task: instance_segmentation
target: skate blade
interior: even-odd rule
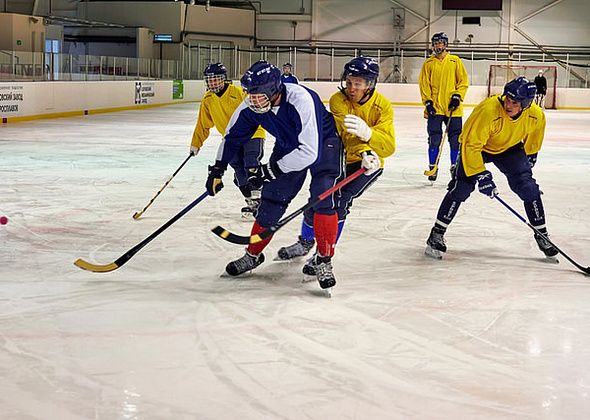
[[[443,253],[439,250],[437,250],[433,248],[429,245],[427,245],[425,249],[424,254],[429,257],[440,260],[442,259]]]
[[[332,296],[332,288],[323,289],[319,288],[321,289],[317,289],[309,290],[309,293],[314,296],[326,298],[331,298]]]
[[[252,275],[253,271],[254,270],[250,270],[238,275],[231,275],[224,271],[218,276],[221,278],[237,279],[242,278],[249,277]]]
[[[559,262],[557,256],[546,256],[545,258],[546,262],[554,264],[558,264]]]
[[[291,262],[297,259],[299,257],[295,257],[290,259],[283,259],[276,255],[273,259],[273,261],[286,262]]]
[[[303,278],[301,279],[301,283],[304,284],[312,282],[317,280],[316,276],[314,274],[313,276],[309,275],[303,274]]]

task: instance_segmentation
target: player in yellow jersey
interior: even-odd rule
[[[233,85],[227,78],[227,70],[221,62],[207,65],[204,74],[207,90],[202,101],[196,126],[193,133],[190,149],[191,155],[196,156],[205,141],[209,137],[210,129],[214,127],[224,136],[230,119],[236,109],[242,102],[245,96],[243,90]],[[254,214],[260,202],[260,189],[252,189],[248,181],[248,169],[257,168],[263,155],[264,140],[265,132],[260,126],[250,141],[245,144],[230,164],[234,170],[234,182],[243,194],[247,205],[242,208],[242,216],[247,217]]]
[[[428,146],[428,154],[430,169],[434,169],[440,159],[439,155],[442,149],[442,123],[446,124],[450,150],[451,172],[454,170],[459,150],[458,140],[462,127],[463,108],[461,104],[467,91],[468,85],[468,76],[465,68],[461,60],[458,56],[448,53],[447,49],[448,41],[447,35],[441,32],[436,34],[431,38],[432,43],[433,55],[424,62],[419,77],[419,85],[422,101],[425,106],[425,118],[427,118]],[[438,168],[435,173],[429,177],[429,181],[436,181]]]
[[[341,233],[353,200],[358,197],[382,174],[384,159],[395,152],[395,142],[392,103],[375,89],[379,74],[379,65],[374,59],[367,57],[356,57],[346,64],[341,79],[341,89],[330,98],[330,110],[334,117],[337,130],[344,144],[346,155],[346,176],[350,175],[362,167],[367,168],[364,174],[341,189],[338,207],[338,238]],[[313,210],[304,213],[304,219],[298,241],[292,245],[279,249],[278,259],[286,260],[305,255],[314,247]],[[303,270],[305,274],[315,275],[314,258],[306,263]]]
[[[546,122],[543,110],[533,102],[536,92],[535,84],[522,77],[518,77],[505,85],[503,94],[490,97],[480,103],[467,120],[460,138],[461,150],[457,168],[448,186],[448,190],[439,208],[435,224],[427,241],[426,255],[441,259],[447,248],[443,236],[458,210],[461,203],[467,200],[477,183],[480,192],[492,198],[498,193],[491,172],[486,169],[485,163],[493,163],[506,176],[510,187],[524,203],[524,207],[530,224],[548,237],[545,222],[545,215],[539,187],[533,177],[532,170],[543,141]],[[540,250],[548,257],[554,257],[558,251],[541,236],[535,233],[535,239]]]

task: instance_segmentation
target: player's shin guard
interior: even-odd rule
[[[437,160],[439,152],[439,148],[437,147],[435,148],[431,147],[428,149],[429,163],[431,165],[435,165],[437,162]]]
[[[317,244],[317,249],[320,256],[327,257],[332,257],[334,254],[335,245],[338,234],[338,217],[336,213],[329,215],[325,215],[316,213],[314,216],[314,226]]]
[[[259,242],[253,244],[249,244],[246,249],[249,254],[254,255],[259,255],[268,244],[273,236],[270,236]],[[252,225],[251,235],[255,235],[265,230],[266,229],[262,227],[256,222]]]
[[[533,226],[539,229],[545,228],[545,217],[544,206],[540,197],[530,201],[524,201],[524,205],[526,214],[529,221]]]

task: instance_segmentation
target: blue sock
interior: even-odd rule
[[[436,162],[439,150],[438,148],[430,148],[428,149],[429,161],[430,165],[434,165]]]
[[[456,164],[457,158],[459,153],[459,149],[452,149],[451,148],[450,153],[451,164],[454,165]]]
[[[301,228],[301,235],[302,239],[307,240],[314,240],[315,236],[314,230],[313,226],[310,226],[304,222],[303,221]]]
[[[337,243],[340,237],[343,230],[344,225],[345,221],[346,220],[339,220],[338,223],[338,231],[337,235],[336,242]]]

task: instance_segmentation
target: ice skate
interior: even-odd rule
[[[237,276],[252,270],[257,267],[264,262],[265,258],[262,253],[257,256],[251,255],[250,253],[246,252],[244,256],[227,264],[226,269],[226,273],[231,276]]]
[[[315,280],[316,278],[316,264],[315,260],[316,260],[317,253],[314,253],[311,257],[307,259],[307,260],[302,268],[302,272],[304,275],[302,281],[302,283],[307,283]]]
[[[427,246],[425,250],[425,255],[437,259],[442,259],[443,253],[445,253],[447,249],[444,239],[444,230],[436,226],[434,226],[431,231],[430,235],[426,242]]]
[[[331,295],[331,290],[327,290],[325,289],[330,289],[336,285],[336,281],[335,277],[333,273],[333,268],[331,262],[331,257],[322,257],[317,255],[315,259],[315,270],[317,279],[321,289],[325,290]]]
[[[304,239],[299,235],[297,242],[289,246],[283,247],[280,248],[277,255],[276,260],[289,260],[298,257],[307,255],[314,246],[315,244],[315,239],[308,240]]]
[[[429,175],[428,178],[429,182],[430,180],[431,185],[434,185],[435,180],[436,181],[438,174],[438,168],[433,175]],[[431,170],[435,168],[435,165],[429,165],[429,169]]]
[[[452,164],[450,167],[450,172],[451,178],[453,178],[455,173],[456,167],[457,165],[456,164]]]
[[[535,232],[534,237],[537,243],[538,247],[544,254],[549,261],[554,263],[558,263],[559,261],[557,258],[558,251],[551,243],[542,236],[536,233]],[[550,236],[546,233],[543,234],[548,238]]]
[[[255,218],[257,210],[260,204],[260,198],[246,198],[245,200],[247,205],[241,208],[241,212],[242,218],[248,219],[252,219]]]

